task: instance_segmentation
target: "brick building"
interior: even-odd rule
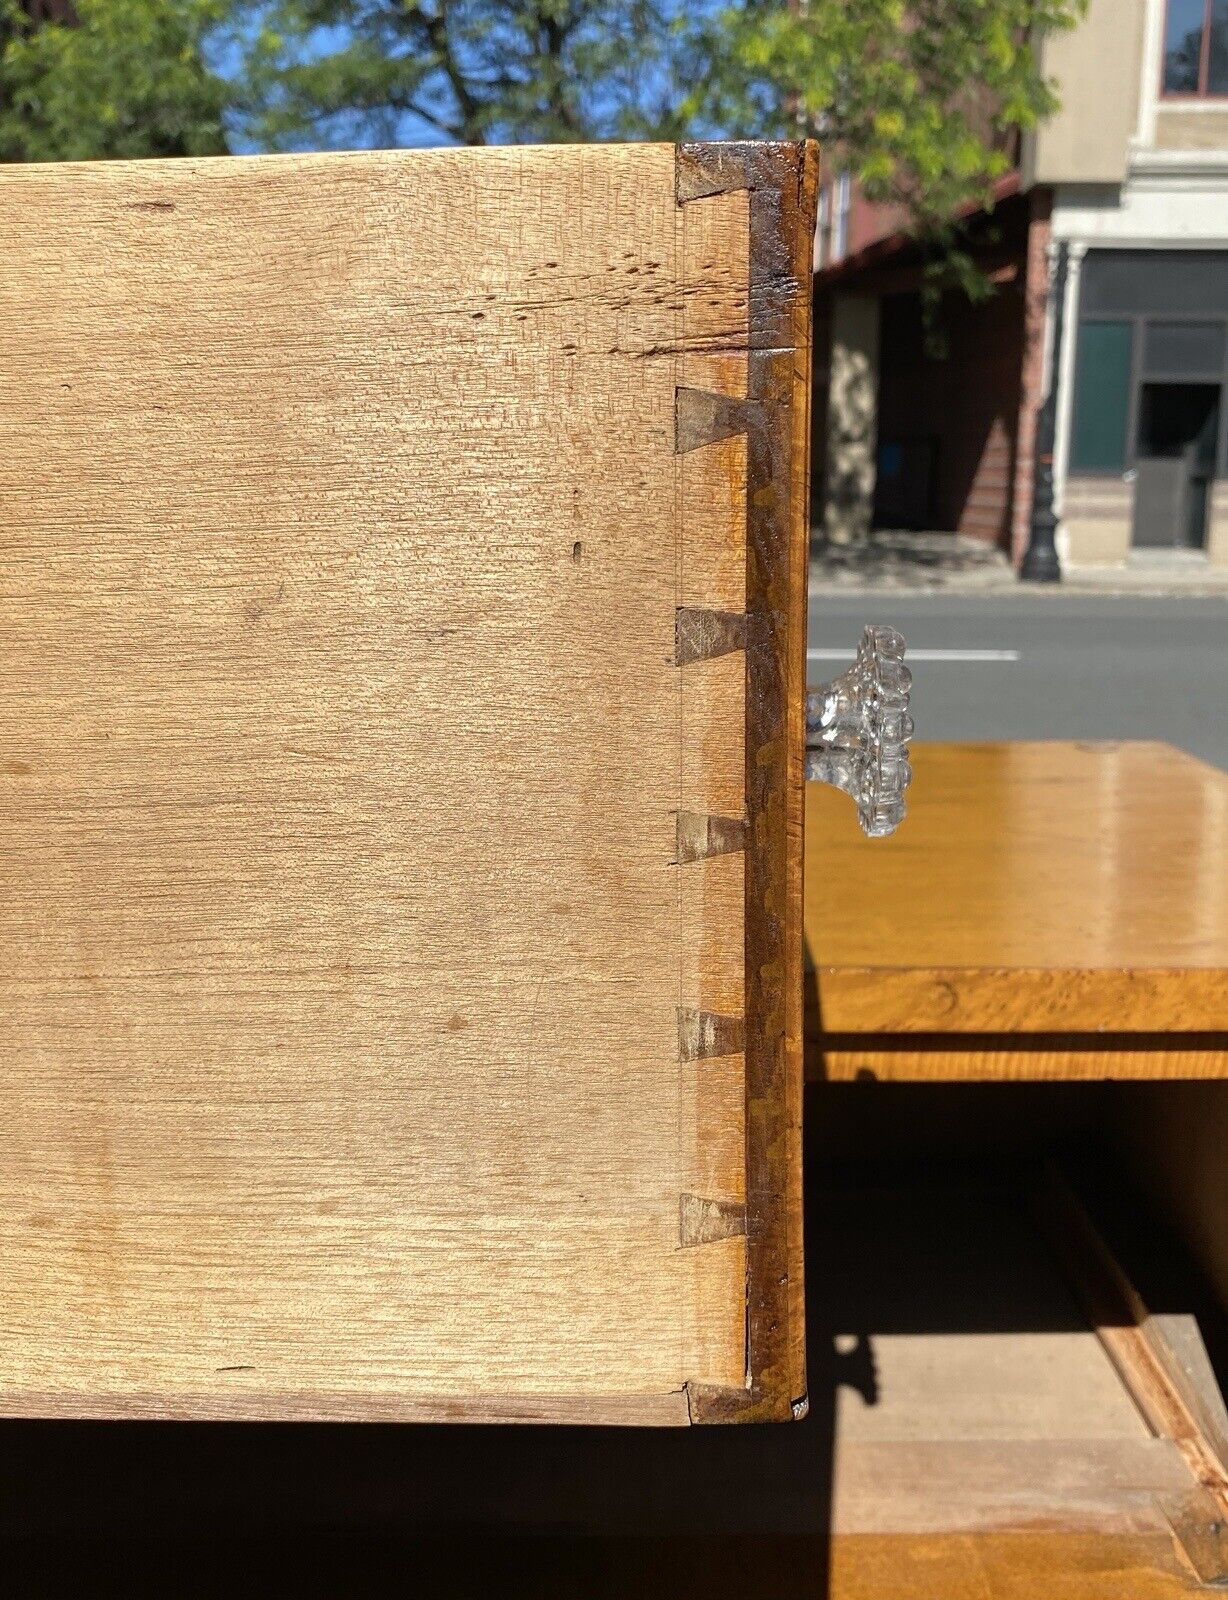
[[[1140,548],[1165,548],[1228,564],[1228,5],[1222,0],[1093,0],[1086,19],[1075,31],[1040,41],[1043,69],[1058,82],[1063,107],[1035,133],[1018,142],[1012,170],[998,185],[992,210],[966,218],[970,246],[996,290],[986,301],[947,296],[938,323],[946,354],[938,359],[924,339],[920,293],[924,263],[898,212],[866,202],[839,172],[828,174],[821,203],[816,286],[815,523],[830,538],[855,538],[871,527],[957,531],[999,545],[1019,559],[1028,539],[1035,416],[1052,375],[1058,404],[1055,468],[1060,553],[1071,564],[1119,564]],[[1049,374],[1057,313],[1052,291],[1059,248],[1066,264],[1058,370]]]

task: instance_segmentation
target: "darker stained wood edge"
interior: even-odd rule
[[[1228,1035],[1215,1031],[1163,1032],[1083,1030],[1040,1032],[1009,1031],[965,1033],[928,1031],[921,1033],[820,1032],[807,1035],[816,1050],[851,1052],[860,1050],[877,1054],[896,1052],[912,1054],[974,1052],[994,1053],[1007,1052],[1023,1056],[1056,1052],[1098,1054],[1121,1052],[1168,1054],[1184,1051],[1228,1051]]]
[[[952,1049],[973,1048],[974,1037],[1146,1036],[1164,1033],[1176,1041],[1195,1035],[1216,1035],[1228,1042],[1228,970],[1214,967],[1158,968],[1100,967],[965,967],[832,965],[829,961],[809,970],[806,1024],[807,1040],[860,1037],[861,1046],[889,1037],[947,1037]],[[1165,1018],[1165,1027],[1156,1029],[1157,1014]]]
[[[0,1396],[0,1421],[146,1422],[385,1423],[504,1425],[517,1424],[644,1427],[685,1426],[691,1421],[685,1389],[647,1393],[507,1395],[503,1393],[442,1395],[352,1391],[292,1391],[219,1387],[191,1392],[95,1393],[84,1395],[70,1391],[11,1391]]]
[[[678,204],[733,191],[750,191],[750,264],[746,403],[738,409],[747,435],[747,496],[745,784],[745,1130],[747,1270],[746,1387],[687,1384],[691,1421],[698,1423],[786,1420],[806,1415],[801,1216],[802,988],[802,850],[811,285],[818,170],[817,145],[800,143],[683,144],[675,157]],[[709,428],[730,418],[706,418]]]

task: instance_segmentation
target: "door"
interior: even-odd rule
[[[1144,382],[1140,392],[1133,533],[1134,547],[1202,548],[1205,542],[1208,492],[1213,474],[1220,405],[1220,386],[1206,383]]]

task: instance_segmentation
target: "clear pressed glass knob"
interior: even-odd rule
[[[912,777],[907,748],[914,728],[909,712],[911,674],[903,662],[906,642],[896,630],[885,626],[866,626],[854,662],[843,674],[807,694],[807,777],[831,784],[853,797],[862,829],[869,837],[886,837],[895,831],[905,814],[904,792]]]

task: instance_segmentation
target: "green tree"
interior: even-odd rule
[[[245,33],[247,130],[254,143],[276,147],[406,141],[463,143],[560,142],[679,135],[686,125],[673,68],[689,40],[669,0],[353,0],[265,0]]]
[[[797,0],[792,4],[746,0],[721,12],[721,37],[710,49],[711,74],[691,99],[709,120],[776,132],[790,123],[818,133],[871,198],[900,203],[927,228],[945,224],[961,206],[979,201],[1012,164],[1018,131],[1028,130],[1057,106],[1056,94],[1039,69],[1033,42],[1038,34],[1071,28],[1085,12],[1085,0]]]
[[[466,143],[819,134],[873,197],[900,201],[923,224],[933,226],[984,193],[1011,160],[1002,131],[1032,126],[1055,102],[1038,68],[1031,40],[1036,30],[1066,28],[1082,13],[1082,0],[387,0],[265,0],[249,16],[242,44],[246,65],[243,104],[247,133],[254,143],[286,148],[438,138]]]
[[[205,37],[222,22],[221,0],[5,0],[0,0],[0,160],[38,161],[222,153],[227,147],[222,121],[230,86],[204,63]]]

